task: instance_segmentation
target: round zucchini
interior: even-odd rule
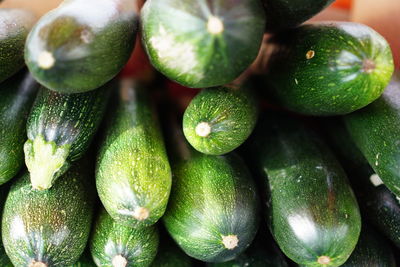
[[[218,86],[231,82],[236,78],[253,62],[257,55],[262,41],[265,25],[265,16],[261,2],[257,0],[232,0],[216,1],[194,0],[147,0],[141,12],[142,40],[149,57],[154,67],[170,79],[188,87],[199,88]]]

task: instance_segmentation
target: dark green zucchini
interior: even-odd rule
[[[149,266],[156,256],[159,242],[158,232],[156,226],[133,228],[119,224],[112,219],[104,209],[102,209],[93,230],[93,235],[90,244],[90,248],[93,259],[97,266],[128,267],[144,267]]]
[[[0,83],[10,77],[24,66],[24,51],[25,41],[30,30],[35,22],[35,17],[30,11],[19,9],[14,9],[0,8],[0,79]]]
[[[270,39],[268,45],[270,54],[265,67],[265,77],[269,88],[268,93],[272,101],[298,113],[326,116],[350,113],[367,105],[379,97],[389,82],[394,69],[392,53],[388,44],[383,37],[367,26],[349,22],[328,22],[305,25],[280,33]]]
[[[166,209],[171,187],[171,171],[162,136],[158,124],[158,120],[149,98],[146,87],[127,80],[121,84],[117,102],[118,103],[110,117],[108,128],[97,159],[96,182],[99,196],[108,213],[119,223],[135,227],[155,224],[161,217]]]
[[[1,241],[2,239],[1,232],[0,235],[0,266],[5,267],[13,267],[4,249],[3,245]],[[3,214],[3,209],[6,197],[8,193],[9,187],[8,185],[3,185],[1,186],[0,187],[0,214]],[[1,219],[0,221],[0,230],[1,228]]]
[[[34,190],[30,184],[29,173],[24,173],[12,186],[6,201],[3,215],[2,232],[4,245],[7,253],[15,266],[40,267],[67,266],[76,262],[84,250],[89,236],[92,219],[94,196],[94,189],[89,179],[91,174],[87,170],[87,165],[75,165],[60,179],[56,181],[51,189],[43,191]]]
[[[68,266],[69,267],[97,267],[95,263],[94,263],[90,253],[88,250],[85,250],[85,251],[82,255],[80,259],[72,265]]]
[[[345,262],[352,252],[357,242],[361,227],[361,219],[357,202],[343,170],[328,148],[316,134],[294,119],[276,114],[262,120],[255,134],[249,142],[248,155],[252,155],[253,169],[263,178],[265,185],[267,220],[271,231],[280,248],[287,256],[300,265],[313,266],[339,266]]]
[[[56,179],[66,171],[70,167],[70,163],[81,158],[88,148],[93,137],[96,132],[104,113],[109,95],[111,84],[107,85],[97,90],[85,93],[77,94],[61,94],[42,87],[36,99],[28,119],[27,128],[28,139],[24,145],[25,161],[27,167],[30,173],[30,177],[33,187],[40,190],[44,190],[50,188]]]
[[[63,93],[81,93],[98,88],[113,78],[122,68],[128,60],[134,47],[136,35],[138,28],[138,16],[134,0],[69,0],[63,2],[60,6],[42,17],[34,27],[28,37],[25,50],[25,61],[33,76],[42,84],[48,88]]]
[[[400,166],[399,162],[400,152],[400,142],[397,140],[400,133],[400,72],[397,72],[393,77],[392,81],[383,94],[379,99],[367,107],[344,117],[347,127],[351,137],[374,170],[379,176],[387,187],[400,198]]]
[[[203,89],[191,102],[185,112],[183,120],[183,130],[186,138],[191,145],[197,150],[205,154],[220,155],[230,152],[242,144],[250,135],[257,121],[258,111],[257,103],[254,97],[247,87],[227,86],[223,87],[211,88]]]
[[[23,145],[26,140],[26,123],[29,112],[37,92],[39,86],[27,71],[22,71],[4,82],[0,84],[0,185],[5,183],[16,175],[24,163]]]
[[[294,27],[299,25],[312,17],[331,4],[335,0],[262,0],[266,12],[267,22],[267,31],[275,32],[281,30]]]
[[[183,252],[169,237],[164,236],[164,238],[161,238],[160,246],[156,257],[152,263],[150,267],[189,267],[194,266],[192,259]]]
[[[265,24],[265,16],[261,2],[257,0],[226,0],[222,1],[190,0],[147,0],[141,12],[142,30],[142,37],[145,48],[154,67],[170,79],[188,87],[199,88],[217,86],[231,82],[243,72],[253,62],[257,55],[262,41]]]

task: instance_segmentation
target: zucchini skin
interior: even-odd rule
[[[159,241],[158,231],[156,226],[133,228],[119,224],[112,219],[104,209],[102,209],[95,225],[90,243],[90,248],[93,259],[97,266],[108,267],[118,267],[122,266],[131,267],[142,267],[149,266],[154,259],[157,253]],[[115,263],[117,257],[121,257],[122,261],[126,261],[126,265],[122,264],[119,265]]]
[[[231,82],[241,74],[253,62],[257,55],[261,45],[265,24],[265,15],[260,1],[254,0],[227,0],[223,1],[187,0],[147,0],[141,12],[142,41],[149,57],[154,67],[170,79],[188,87],[199,88],[218,86]]]
[[[259,222],[258,209],[258,197],[254,183],[247,168],[239,157],[235,153],[222,156],[211,156],[192,151],[190,156],[185,160],[178,161],[173,167],[173,185],[168,207],[163,219],[166,229],[172,237],[184,251],[188,255],[199,260],[209,262],[221,262],[233,259],[246,249],[253,240],[257,231]]]
[[[87,177],[91,175],[86,172],[86,166],[80,165],[74,165],[61,179],[57,180],[51,189],[43,191],[34,190],[31,186],[28,172],[20,176],[11,187],[5,206],[2,220],[2,228],[3,242],[7,253],[15,266],[28,266],[36,262],[42,262],[46,267],[59,266],[67,266],[76,262],[84,250],[89,236],[92,219],[95,193]]]
[[[126,0],[69,0],[63,2],[60,6],[43,16],[33,28],[28,37],[25,50],[25,61],[32,75],[42,84],[46,87],[61,93],[80,93],[96,89],[112,79],[122,68],[128,60],[134,47],[136,35],[138,30],[138,16],[134,1]]]
[[[352,139],[365,157],[369,163],[385,184],[396,196],[400,197],[400,177],[399,152],[400,144],[397,140],[400,132],[400,72],[396,72],[391,82],[381,97],[376,101],[367,107],[344,117],[346,125]]]
[[[267,19],[266,21],[267,23],[266,30],[270,32],[274,32],[294,27],[299,25],[307,20],[311,18],[330,5],[334,0],[267,0],[262,0],[266,14]]]
[[[238,147],[248,138],[255,126],[258,116],[258,107],[254,96],[249,88],[232,86],[233,87],[227,87],[207,88],[202,90],[190,103],[185,112],[183,119],[183,130],[186,138],[191,145],[197,150],[203,153],[213,155],[221,155],[230,152]],[[201,131],[201,125],[207,126],[207,132]]]
[[[259,125],[248,146],[255,170],[260,176],[264,182],[265,200],[267,211],[267,219],[271,232],[282,251],[291,259],[300,265],[313,266],[339,266],[345,262],[352,252],[358,240],[361,228],[361,220],[358,205],[352,190],[347,181],[345,173],[328,148],[318,136],[294,119],[276,114],[269,118],[265,118]]]
[[[3,243],[1,242],[2,238],[1,233],[0,234],[0,266],[5,267],[13,267],[4,249]],[[0,186],[0,214],[3,214],[3,209],[5,201],[6,198],[9,190],[9,186],[7,185],[4,185]],[[0,230],[1,228],[1,219],[0,221]]]
[[[31,75],[26,71],[22,71],[0,84],[0,185],[4,184],[16,175],[24,163],[24,157],[23,146],[26,139],[26,123],[29,112],[34,100],[39,87],[39,84],[35,82]]]
[[[271,54],[266,65],[265,71],[267,83],[269,88],[268,93],[273,101],[294,112],[310,115],[326,116],[347,114],[368,105],[379,97],[389,82],[394,69],[392,53],[388,44],[385,39],[372,29],[364,25],[348,22],[328,22],[305,25],[278,34],[270,40],[268,44],[271,49]]]
[[[68,169],[71,163],[81,158],[88,148],[100,124],[107,105],[111,84],[107,85],[97,90],[89,92],[77,94],[61,94],[42,87],[41,88],[30,113],[27,124],[27,133],[28,139],[24,146],[25,158],[25,162],[31,174],[32,185],[36,188],[42,190],[50,188],[53,182]]]
[[[165,212],[170,194],[172,179],[171,170],[155,110],[146,91],[150,88],[127,80],[122,82],[118,95],[117,106],[113,109],[104,140],[100,146],[100,151],[97,159],[96,178],[97,189],[100,198],[107,211],[117,222],[131,227],[148,226],[157,222]]]
[[[185,267],[198,266],[194,265],[192,259],[188,256],[169,238],[161,238],[160,247],[158,251],[157,255],[153,262],[152,261],[151,267]]]
[[[95,263],[93,261],[90,254],[86,251],[85,251],[79,260],[72,265],[71,265],[67,267],[97,267]]]
[[[25,41],[30,30],[35,22],[35,16],[30,12],[28,10],[0,8],[0,29],[1,27],[0,36],[0,83],[9,78],[24,66],[24,59],[23,55],[24,51]]]

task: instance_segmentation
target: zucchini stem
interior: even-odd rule
[[[210,124],[206,122],[201,122],[196,126],[195,130],[196,134],[201,137],[206,137],[210,134],[212,129],[211,128]]]
[[[47,51],[42,51],[39,55],[37,61],[39,67],[43,69],[49,69],[53,67],[55,63],[55,59],[52,53],[51,53]]]
[[[238,246],[239,239],[238,239],[237,235],[230,235],[226,236],[222,236],[222,242],[224,245],[226,249],[232,250]]]
[[[113,258],[112,263],[113,267],[126,267],[128,263],[127,259],[121,255],[117,255]]]
[[[207,23],[207,30],[212,34],[216,35],[222,33],[224,30],[224,25],[220,18],[214,16],[210,16]]]
[[[47,264],[44,263],[40,261],[32,261],[29,265],[28,267],[47,267]]]
[[[330,263],[331,263],[331,258],[327,256],[320,256],[318,259],[318,263],[322,265],[326,265]]]

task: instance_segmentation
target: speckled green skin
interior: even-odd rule
[[[271,49],[271,55],[266,66],[266,79],[271,100],[290,110],[304,114],[324,116],[344,114],[350,113],[367,105],[379,97],[389,82],[394,69],[392,53],[388,44],[383,37],[367,26],[349,22],[307,24],[281,33],[270,40],[268,45]],[[370,74],[364,70],[364,63],[368,61],[375,66]]]
[[[1,8],[0,13],[0,83],[10,77],[24,66],[24,51],[25,41],[27,36],[35,21],[34,15],[30,12],[26,10]]]
[[[3,242],[7,253],[15,266],[27,266],[34,261],[42,261],[48,267],[67,266],[76,262],[84,250],[89,234],[92,220],[94,193],[94,185],[90,184],[86,166],[76,165],[55,183],[51,189],[43,191],[33,190],[30,184],[29,174],[25,173],[14,183],[7,198],[2,219],[2,228]]]
[[[392,81],[383,94],[379,99],[367,107],[354,113],[348,115],[344,117],[347,127],[352,138],[369,163],[389,189],[400,198],[400,143],[398,139],[400,131],[400,74],[398,71],[393,77]]]
[[[309,266],[339,266],[347,260],[356,245],[361,227],[361,221],[359,209],[354,195],[347,181],[346,175],[326,145],[316,135],[294,119],[279,115],[270,116],[262,121],[251,140],[250,146],[255,168],[254,168],[263,178],[265,184],[267,219],[272,234],[283,252],[291,259],[299,264]],[[328,256],[331,260],[330,264],[326,265],[319,264],[317,259],[321,256]]]
[[[134,84],[121,86],[118,98],[118,103],[110,117],[108,128],[97,159],[96,182],[99,196],[108,213],[118,222],[133,227],[151,225],[157,222],[164,213],[167,205],[172,183],[170,166],[154,109],[146,92],[149,88]],[[135,219],[135,212],[136,208],[145,208],[149,213],[146,219]]]
[[[158,232],[156,226],[133,228],[116,223],[107,213],[103,208],[94,227],[92,238],[90,242],[90,249],[94,260],[97,266],[106,267],[120,267],[118,266],[112,266],[112,262],[115,256],[122,255],[127,261],[126,267],[144,267],[149,266],[156,256],[159,242]]]
[[[230,152],[242,144],[248,138],[255,126],[258,115],[258,106],[256,101],[249,88],[225,87],[203,89],[191,102],[185,112],[183,120],[183,130],[186,138],[191,145],[197,150],[205,154],[220,155]],[[208,123],[211,128],[210,134],[204,137],[197,134],[196,129],[197,125],[203,122]]]
[[[114,77],[122,68],[128,60],[134,47],[138,26],[138,17],[135,7],[134,1],[128,0],[70,0],[65,2],[56,9],[43,16],[33,28],[28,37],[25,50],[25,61],[32,74],[41,84],[56,91],[66,93],[79,93],[88,91],[98,88]],[[50,52],[55,60],[54,66],[47,69],[41,68],[37,61],[42,51]]]
[[[13,267],[4,249],[3,245],[1,241],[1,232],[0,234],[0,266],[5,267]],[[10,187],[6,185],[2,185],[1,187],[0,185],[0,214],[3,214],[3,209],[5,200],[8,193],[9,188]],[[0,221],[0,230],[1,228],[1,219]]]
[[[360,236],[359,241],[355,249],[349,259],[340,267],[397,267],[395,260],[390,244],[383,238],[371,228],[363,224],[363,229]]]
[[[39,86],[26,71],[21,71],[20,73],[0,84],[0,185],[5,183],[16,175],[24,163],[23,145],[26,140],[26,123],[29,112],[36,95]]]
[[[194,266],[192,259],[183,252],[173,241],[169,239],[165,238],[161,239],[160,246],[156,257],[152,263],[150,267],[189,267]]]
[[[273,32],[285,29],[294,27],[304,22],[318,13],[332,3],[335,0],[262,0],[266,12],[267,24],[267,31],[271,31]]]
[[[110,91],[111,84],[108,84],[97,90],[89,92],[77,94],[61,94],[47,89],[43,87],[40,90],[28,119],[27,126],[27,131],[28,139],[25,144],[24,150],[25,154],[25,161],[28,169],[40,160],[34,157],[41,152],[33,149],[33,142],[37,139],[42,139],[52,146],[53,150],[57,148],[61,150],[65,150],[68,155],[63,165],[54,175],[51,180],[52,183],[69,168],[70,164],[82,157],[88,148],[93,138],[102,119],[107,103]],[[54,158],[49,158],[47,162],[51,162]],[[47,159],[39,159],[46,161]]]
[[[195,0],[147,0],[141,12],[142,30],[142,38],[144,46],[154,67],[170,79],[188,87],[199,88],[218,86],[231,82],[243,72],[254,60],[258,53],[261,43],[265,26],[265,16],[261,2],[256,0],[231,0],[217,1]],[[207,22],[212,15],[218,18],[223,22],[224,30],[218,34],[212,34],[207,29]]]
[[[193,151],[192,156],[176,164],[173,168],[173,186],[167,211],[163,217],[166,228],[172,237],[189,256],[207,262],[221,262],[233,259],[247,248],[252,241],[258,228],[258,200],[255,186],[248,170],[241,159],[233,153],[223,156],[210,156]],[[237,246],[232,249],[227,249],[222,242],[222,236],[236,235],[239,241]]]

